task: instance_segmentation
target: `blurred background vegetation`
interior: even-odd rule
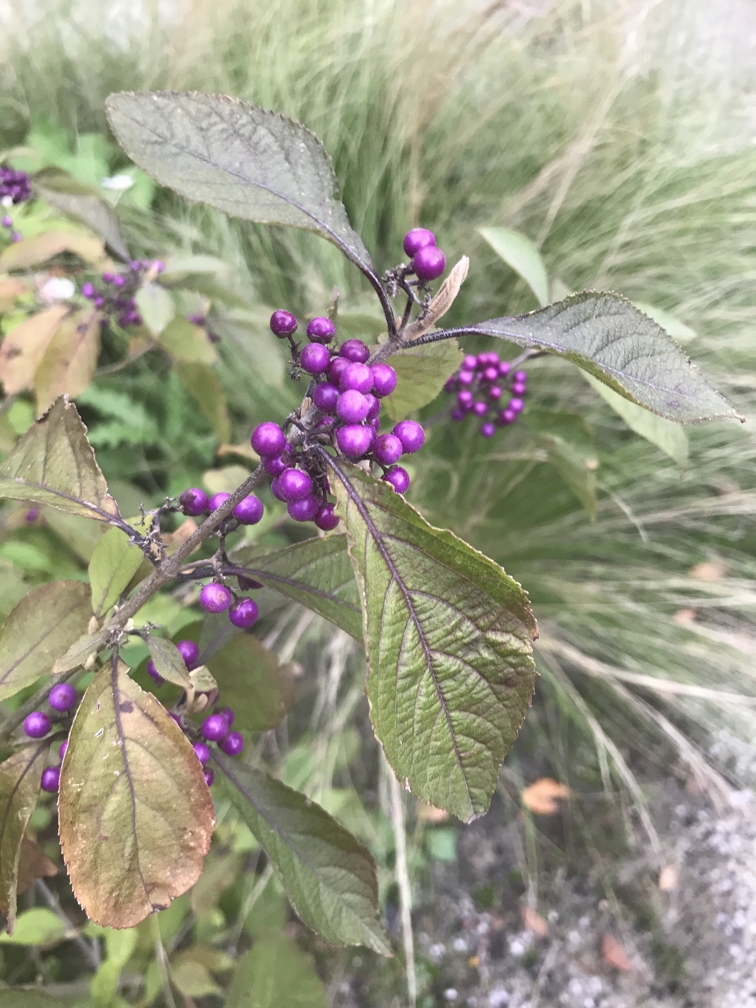
[[[537,307],[532,292],[477,233],[480,227],[513,227],[539,247],[556,297],[583,288],[608,289],[672,315],[672,332],[751,423],[716,423],[688,429],[689,459],[682,465],[630,430],[575,369],[552,359],[532,364],[528,406],[583,416],[594,442],[597,505],[594,521],[523,425],[484,441],[470,428],[439,422],[416,462],[410,498],[434,524],[451,528],[506,567],[529,590],[540,625],[538,697],[502,776],[501,815],[524,845],[517,891],[535,908],[539,870],[573,870],[584,850],[609,850],[598,885],[611,888],[612,860],[636,831],[648,842],[650,875],[664,867],[648,781],[673,778],[721,805],[754,782],[756,541],[754,322],[756,318],[756,156],[748,43],[756,24],[748,5],[731,2],[716,12],[695,0],[476,3],[453,0],[283,0],[274,5],[228,0],[117,4],[86,0],[20,0],[0,11],[0,150],[20,147],[30,166],[58,165],[92,185],[129,167],[108,133],[102,102],[111,90],[168,88],[225,92],[300,119],[322,139],[333,158],[350,216],[381,270],[400,260],[402,235],[412,225],[432,228],[451,260],[469,254],[472,268],[448,321],[475,321]],[[391,964],[329,951],[298,930],[299,941],[315,951],[331,1004],[404,1005],[407,936],[402,944],[395,853],[399,830],[406,834],[415,904],[423,906],[430,862],[455,863],[458,828],[436,822],[407,797],[404,826],[393,817],[362,694],[364,663],[346,639],[316,619],[286,609],[269,617],[266,641],[302,665],[297,706],[261,751],[291,782],[317,796],[371,845],[379,864],[384,905],[397,939],[397,960]],[[376,314],[363,278],[332,248],[312,235],[240,223],[182,201],[139,178],[118,202],[125,235],[136,256],[212,255],[226,263],[224,279],[244,307],[219,313],[221,369],[236,444],[262,419],[277,419],[295,402],[279,347],[264,326],[270,309],[284,306],[302,315],[323,313],[336,285],[347,313]],[[244,833],[228,818],[210,861],[213,884],[162,914],[160,930],[140,929],[119,989],[128,1004],[150,1004],[136,977],[152,969],[152,1004],[220,1005],[231,959],[265,923],[285,924],[282,900]],[[216,458],[218,439],[176,379],[156,365],[140,363],[96,381],[79,402],[106,477],[129,504],[155,504],[228,462]],[[121,1004],[89,990],[93,955],[121,956],[92,933],[83,942],[3,947],[5,982],[44,981],[75,1005]],[[13,528],[6,515],[0,531],[0,570],[6,586],[31,584],[83,570],[82,559],[49,530]],[[547,776],[571,788],[571,826],[556,840],[517,798],[523,787]],[[444,982],[417,952],[418,1002],[425,1008],[444,1003]],[[206,966],[203,984],[180,979],[183,962]],[[166,987],[164,946],[179,977],[173,996]],[[32,889],[26,906],[45,903]]]

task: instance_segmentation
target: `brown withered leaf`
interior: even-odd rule
[[[632,963],[624,950],[617,940],[610,933],[603,936],[602,945],[602,958],[606,964],[622,972],[632,972],[634,968]]]
[[[158,701],[129,678],[125,664],[114,659],[103,666],[87,690],[76,713],[62,770],[59,800],[59,822],[62,850],[76,897],[91,919],[103,926],[130,928],[192,887],[201,874],[214,827],[214,808],[200,765],[187,738]]]
[[[5,338],[0,349],[0,379],[7,395],[13,395],[33,387],[34,376],[36,369],[57,329],[69,309],[64,305],[57,305],[31,316],[14,328]]]
[[[522,907],[521,913],[524,927],[533,933],[538,937],[543,938],[547,937],[549,932],[549,927],[547,922],[536,910],[526,905]]]
[[[39,879],[57,875],[58,869],[54,862],[41,851],[35,842],[28,837],[24,837],[22,841],[18,869],[17,893],[22,893],[29,889],[33,883]]]
[[[541,778],[527,788],[523,790],[521,797],[523,805],[535,814],[542,815],[554,814],[560,811],[559,799],[564,799],[570,796],[571,792],[568,787],[550,778]]]
[[[89,386],[95,370],[100,348],[100,318],[97,309],[86,309],[69,314],[60,324],[49,343],[35,371],[34,380],[38,416],[42,416],[62,393],[74,399]]]
[[[105,257],[103,242],[94,236],[75,231],[48,231],[7,246],[0,256],[0,270],[5,271],[28,268],[40,265],[64,251],[73,252],[82,259],[93,264],[104,263]]]
[[[187,518],[173,533],[163,533],[162,537],[166,548],[167,554],[170,555],[180,548],[187,539],[191,537],[198,528],[196,521],[192,518]]]
[[[434,326],[437,321],[449,310],[457,296],[462,284],[467,276],[469,268],[469,260],[468,256],[463,256],[455,265],[430,303],[427,310],[423,316],[408,325],[402,333],[402,337],[405,342],[417,338]]]

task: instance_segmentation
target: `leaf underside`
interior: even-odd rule
[[[447,531],[433,528],[384,482],[373,479],[356,466],[328,457],[335,475],[332,482],[346,528],[350,554],[361,589],[369,668],[367,690],[375,732],[398,778],[417,796],[468,821],[487,810],[504,756],[514,741],[534,691],[535,673],[530,640],[538,634],[525,591],[497,565]]]
[[[499,318],[468,327],[463,331],[502,338],[526,347],[535,347],[566,357],[621,395],[663,417],[685,424],[724,418],[744,419],[705,379],[686,355],[660,326],[623,297],[609,293],[585,291],[545,308],[520,316]]]

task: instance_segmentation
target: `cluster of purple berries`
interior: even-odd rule
[[[435,236],[430,230],[422,228],[416,228],[409,231],[405,236],[403,246],[405,252],[411,259],[411,270],[423,284],[427,283],[438,278],[443,272],[446,266],[446,257],[442,250],[436,246]]]
[[[476,355],[469,355],[465,357],[459,370],[449,378],[443,390],[456,396],[456,405],[451,414],[453,420],[460,421],[470,414],[481,421],[480,434],[487,438],[492,437],[498,427],[507,426],[514,422],[523,409],[527,383],[527,373],[520,370],[512,372],[511,362],[503,361],[496,352],[486,352]],[[505,405],[504,397],[508,397]]]
[[[153,269],[160,273],[164,267],[161,261],[134,260],[129,263],[129,271],[125,273],[117,273],[105,272],[101,274],[102,287],[97,287],[89,280],[81,286],[81,293],[106,315],[117,318],[118,325],[124,328],[141,324],[142,319],[139,314],[134,296],[141,284],[143,272]]]
[[[48,696],[48,702],[52,710],[60,714],[70,714],[76,707],[79,700],[77,689],[68,683],[59,683],[51,687]],[[25,719],[23,723],[23,729],[28,738],[39,739],[47,735],[52,727],[52,720],[49,714],[44,711],[32,711]],[[45,767],[41,779],[41,786],[44,791],[51,793],[57,792],[59,786],[60,772],[60,765]],[[62,762],[68,744],[66,739],[59,748],[59,757]]]
[[[15,170],[8,166],[0,166],[0,203],[4,206],[23,202],[29,199],[31,195],[31,179],[26,172]]]

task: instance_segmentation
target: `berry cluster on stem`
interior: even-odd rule
[[[455,405],[451,414],[452,420],[461,421],[471,415],[480,422],[480,434],[487,438],[492,437],[498,428],[510,425],[515,421],[524,408],[524,399],[527,389],[527,373],[520,370],[512,371],[512,362],[501,360],[496,352],[486,352],[476,355],[466,355],[461,366],[445,383],[443,390],[455,396]]]
[[[116,319],[119,326],[123,328],[140,325],[142,320],[136,304],[135,295],[141,285],[144,274],[149,271],[161,272],[164,264],[160,261],[134,260],[129,263],[129,271],[120,273],[103,272],[97,285],[91,281],[83,282],[80,293],[106,316]]]

